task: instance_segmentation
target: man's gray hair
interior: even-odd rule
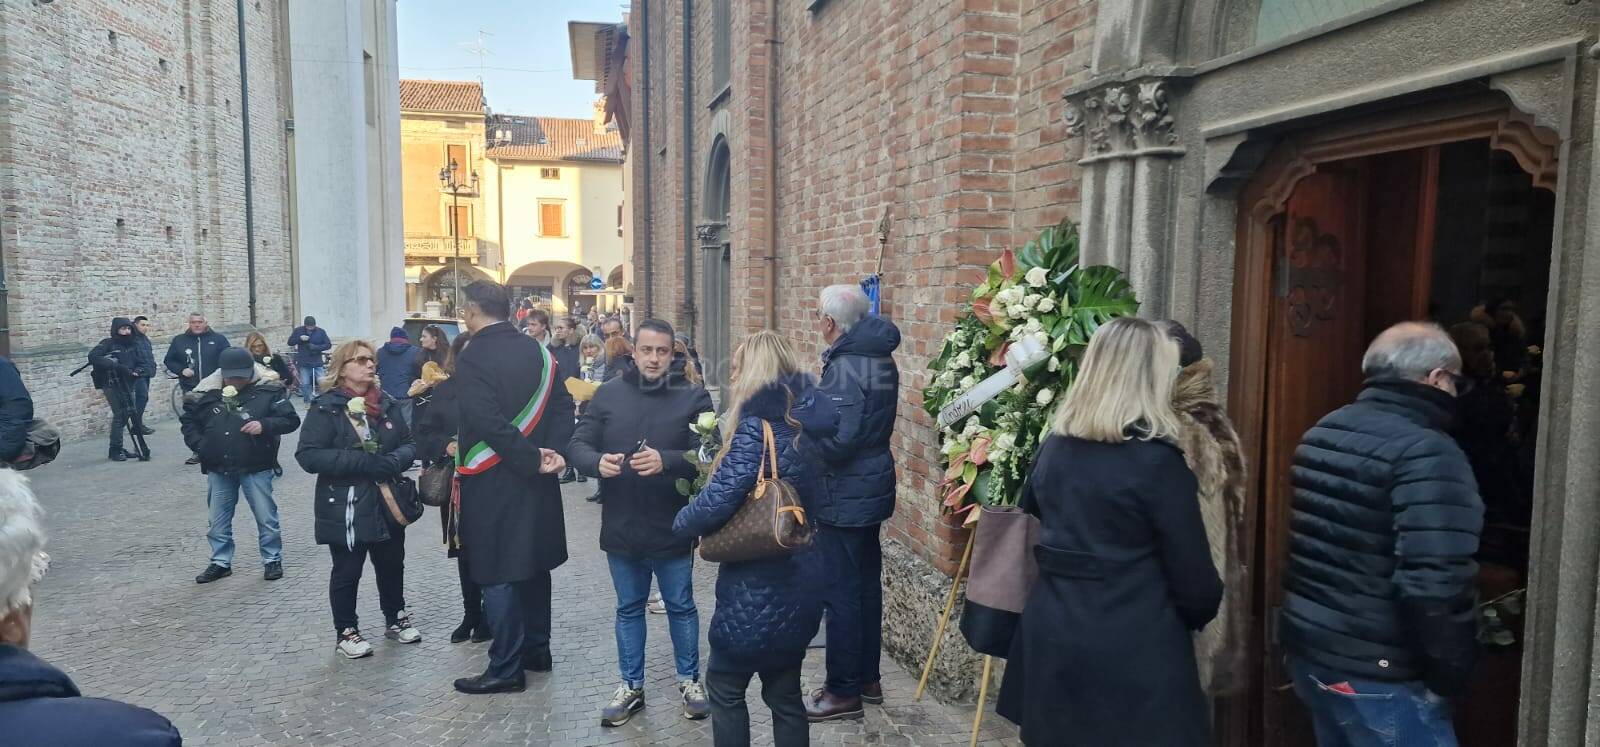
[[[1362,372],[1368,378],[1397,378],[1412,381],[1423,381],[1437,368],[1460,373],[1462,364],[1458,349],[1445,330],[1435,324],[1418,322],[1405,322],[1393,326],[1381,333],[1371,344],[1363,357]]]
[[[858,284],[839,284],[825,287],[820,294],[819,307],[820,313],[832,319],[846,333],[857,323],[867,316],[872,302]]]
[[[10,469],[0,469],[0,617],[31,604],[31,586],[42,576],[48,561],[42,550],[45,544],[41,510],[28,484],[28,479],[20,473]]]

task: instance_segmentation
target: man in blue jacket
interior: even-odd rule
[[[377,351],[377,373],[382,390],[398,401],[401,405],[403,415],[409,425],[412,421],[413,401],[409,396],[409,389],[412,382],[412,372],[419,354],[419,349],[411,343],[405,330],[398,326],[392,328],[390,341]]]
[[[827,683],[807,700],[808,717],[814,722],[863,717],[863,702],[882,703],[879,667],[882,613],[880,525],[892,515],[895,504],[895,463],[890,448],[899,398],[899,374],[892,355],[899,345],[901,334],[895,325],[879,316],[869,316],[870,300],[858,285],[833,285],[821,291],[819,331],[830,346],[823,356],[823,376],[819,387],[841,414],[836,435],[813,441],[825,463],[825,491],[811,512],[819,526],[815,542],[831,568],[833,583],[825,590]]]
[[[187,331],[172,338],[164,363],[168,370],[179,377],[179,383],[185,392],[191,391],[198,382],[218,369],[220,353],[229,347],[229,342],[223,335],[211,329],[205,316],[197,311],[189,315]]]
[[[27,444],[28,429],[33,419],[33,403],[16,367],[8,358],[0,357],[0,462],[12,462],[22,453]]]
[[[318,384],[323,374],[324,363],[323,354],[333,346],[325,330],[317,326],[316,318],[308,315],[303,319],[303,325],[292,331],[286,345],[295,350],[294,361],[299,377],[300,389],[303,401],[308,403],[319,394]]]

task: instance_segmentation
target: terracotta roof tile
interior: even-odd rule
[[[486,133],[489,143],[486,155],[490,158],[557,161],[562,160],[611,162],[620,164],[623,160],[623,141],[615,127],[608,127],[604,133],[595,134],[593,120],[509,115],[492,115],[487,122]]]
[[[400,101],[402,110],[416,110],[454,112],[470,114],[482,114],[485,108],[482,85],[477,82],[467,81],[400,80]]]

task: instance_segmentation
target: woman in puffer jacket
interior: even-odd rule
[[[752,674],[760,674],[763,699],[772,712],[776,747],[799,747],[808,744],[808,724],[800,688],[801,667],[807,646],[820,622],[821,559],[808,548],[788,556],[720,565],[716,588],[716,607],[709,628],[710,657],[706,679],[713,721],[714,744],[720,747],[749,744],[750,734],[745,695]],[[809,452],[807,440],[832,436],[839,416],[828,398],[816,394],[814,378],[800,372],[792,344],[772,331],[754,333],[734,352],[722,446],[707,486],[677,515],[673,528],[680,537],[709,535],[728,523],[756,485],[765,454],[764,424],[771,427],[778,450],[778,474],[795,489],[804,505],[812,502],[820,489],[821,469]]]
[[[385,637],[403,644],[419,643],[422,637],[409,620],[403,594],[405,526],[392,516],[378,483],[394,484],[414,462],[415,445],[398,401],[382,391],[376,376],[376,355],[368,342],[353,340],[336,348],[321,385],[324,392],[308,405],[295,457],[304,470],[315,475],[314,541],[328,546],[333,559],[329,590],[339,653],[353,660],[374,653],[357,626],[356,595],[363,567],[369,557],[376,573],[380,604],[386,623]],[[367,440],[376,444],[370,451],[363,445]]]

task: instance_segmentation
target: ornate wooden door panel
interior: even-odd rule
[[[1309,725],[1293,692],[1281,687],[1289,683],[1277,654],[1275,610],[1281,605],[1287,553],[1291,495],[1288,472],[1293,452],[1304,432],[1327,413],[1349,402],[1360,388],[1359,362],[1364,348],[1364,308],[1366,265],[1365,163],[1327,164],[1298,183],[1276,225],[1266,404],[1263,552],[1264,589],[1267,597],[1269,639],[1264,660],[1266,743],[1276,745],[1313,745]]]

